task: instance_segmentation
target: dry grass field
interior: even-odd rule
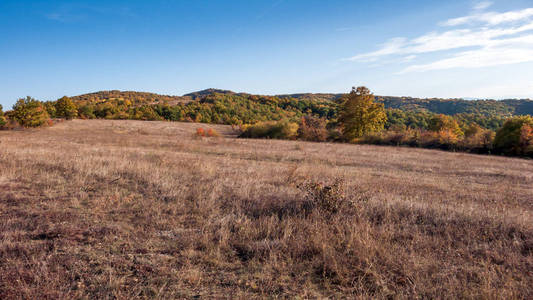
[[[236,139],[230,127],[187,123],[91,120],[73,120],[44,129],[0,132],[0,299],[73,298],[264,298],[493,298],[508,299],[533,298],[533,160],[482,156],[419,149],[270,140]],[[218,138],[201,138],[194,135],[197,127],[215,128],[223,135]],[[321,200],[340,203],[336,209],[328,209]]]

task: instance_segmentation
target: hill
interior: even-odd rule
[[[182,96],[176,96],[162,95],[154,93],[145,92],[127,91],[112,90],[108,91],[102,91],[74,96],[70,97],[78,106],[116,101],[128,101],[135,105],[140,105],[162,103],[166,102],[173,104],[190,101],[192,97]]]
[[[434,98],[416,98],[410,97],[376,96],[378,100],[383,102],[388,109],[399,109],[405,111],[426,111],[431,113],[451,115],[462,114],[476,114],[491,117],[507,117],[513,115],[533,115],[533,100],[527,99],[483,100],[448,99]],[[295,99],[304,101],[321,103],[326,102],[338,102],[346,94],[320,93],[315,94],[311,93],[289,94],[271,96],[255,95],[244,93],[237,93],[229,90],[211,89],[189,93],[182,96],[176,96],[160,95],[152,93],[125,91],[103,91],[71,97],[75,100],[83,104],[90,102],[101,102],[113,100],[128,100],[137,104],[153,104],[166,102],[171,104],[186,103],[192,100],[199,101],[207,96],[220,95],[240,97],[246,97],[250,96],[261,97],[274,97],[282,99]]]
[[[447,99],[437,98],[423,98],[405,97],[383,96],[376,96],[376,98],[384,103],[386,108],[416,111],[423,110],[433,113],[450,115],[461,114],[480,114],[486,116],[533,115],[533,100],[529,99],[484,100]],[[302,94],[295,94],[279,95],[280,97],[301,99],[319,101],[337,101],[345,94],[320,94],[304,93]]]
[[[95,118],[119,119],[190,121],[209,123],[238,125],[243,124],[252,124],[263,121],[276,121],[282,119],[297,121],[303,116],[310,115],[325,119],[335,127],[338,108],[344,94],[313,94],[309,93],[271,96],[232,92],[227,90],[208,89],[179,96],[160,95],[152,93],[124,91],[104,91],[71,97],[78,107],[79,117],[88,119]],[[443,114],[453,116],[464,130],[474,124],[493,131],[498,130],[507,118],[516,115],[533,114],[533,100],[501,100],[423,99],[404,97],[376,96],[377,100],[384,103],[389,118],[385,128],[404,127],[427,130],[431,119],[437,114]],[[54,116],[53,106],[49,104],[49,115]]]
[[[235,139],[230,126],[172,122],[152,122],[109,120],[72,120],[39,130],[0,131],[0,299],[81,298],[251,298],[442,298],[531,298],[533,277],[533,205],[530,198],[533,181],[533,161],[408,148],[270,140]],[[197,127],[214,128],[222,134],[222,138],[200,138],[195,135]]]

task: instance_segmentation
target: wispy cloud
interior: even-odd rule
[[[455,26],[464,24],[477,22],[484,23],[491,25],[496,25],[504,23],[514,22],[523,20],[529,18],[533,16],[533,8],[529,8],[521,10],[507,12],[505,13],[488,12],[484,13],[475,13],[470,15],[457,18],[453,18],[441,23],[441,25],[448,26]]]
[[[492,6],[493,2],[489,1],[483,1],[475,4],[473,8],[475,9],[473,10],[483,10],[491,6]]]
[[[136,15],[127,7],[111,7],[107,8],[89,5],[79,4],[65,4],[57,6],[54,11],[43,15],[44,17],[51,21],[55,21],[65,23],[84,21],[89,19],[95,15],[108,15],[128,17],[135,17]]]
[[[400,37],[394,38],[383,44],[378,50],[367,53],[358,54],[345,60],[364,62],[374,62],[381,59],[395,57],[397,62],[402,63],[414,61],[423,53],[436,53],[451,50],[456,52],[452,54],[443,54],[444,56],[428,63],[411,65],[403,69],[400,73],[456,68],[474,68],[528,62],[533,60],[533,8],[526,8],[522,10],[498,13],[494,12],[479,13],[479,11],[490,7],[491,2],[481,2],[474,6],[473,14],[458,18],[450,19],[440,24],[445,26],[470,25],[466,28],[451,29],[446,31],[436,31],[411,39]]]
[[[401,53],[407,43],[407,39],[399,37],[400,38],[394,38],[383,44],[381,49],[377,50],[378,51],[362,54],[360,54],[347,59],[346,60],[356,61],[371,62],[375,61],[380,57],[388,55]]]

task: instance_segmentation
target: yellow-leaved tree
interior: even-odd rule
[[[77,107],[69,97],[65,96],[59,99],[58,99],[56,103],[55,104],[55,110],[56,116],[60,118],[64,118],[68,120],[70,120],[77,117],[78,115],[78,111]]]
[[[346,96],[341,108],[339,115],[339,121],[344,139],[348,141],[352,141],[367,134],[382,131],[387,120],[387,116],[384,108],[384,104],[375,102],[374,96],[367,87],[362,86],[355,88]]]
[[[49,116],[43,104],[43,103],[28,96],[29,97],[19,99],[13,107],[13,111],[12,113],[13,117],[21,126],[26,127],[37,127],[45,124],[49,120]]]

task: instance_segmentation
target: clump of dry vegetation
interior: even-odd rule
[[[533,298],[533,222],[532,210],[533,162],[529,160],[403,148],[274,140],[236,139],[230,126],[205,125],[206,130],[215,129],[224,139],[194,139],[197,124],[187,123],[90,120],[73,120],[40,130],[0,131],[0,298],[168,298],[283,297],[322,298]]]
[[[214,129],[212,128],[210,128],[206,130],[203,128],[200,127],[196,129],[196,135],[200,137],[219,137],[220,135],[220,133]]]

